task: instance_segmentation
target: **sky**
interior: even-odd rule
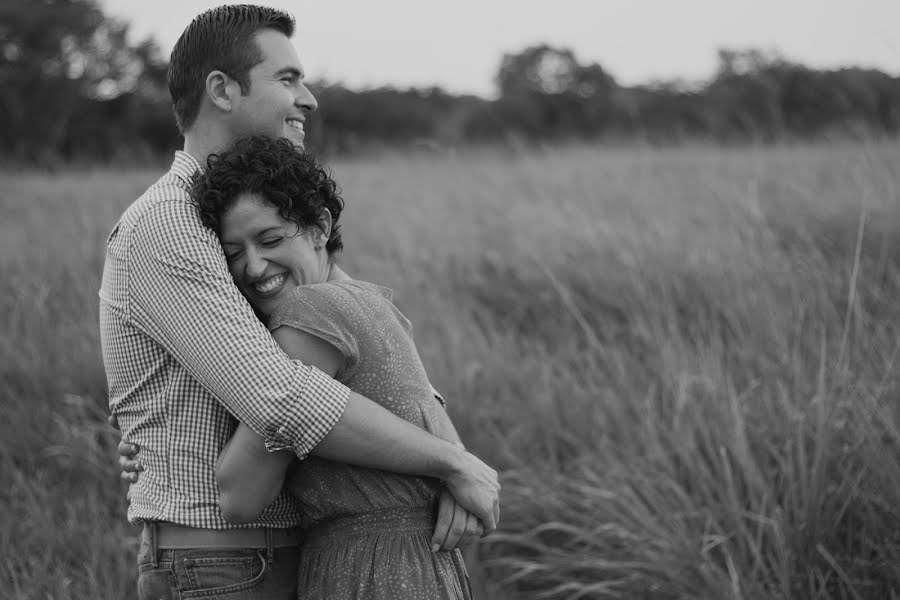
[[[622,85],[677,79],[693,83],[709,78],[716,67],[716,49],[752,47],[781,53],[785,58],[816,68],[855,66],[875,68],[900,77],[900,39],[895,32],[900,22],[900,0],[452,0],[314,0],[257,1],[292,13],[298,22],[294,42],[309,79],[344,83],[352,89],[388,85],[399,87],[428,87],[436,84],[453,93],[470,93],[492,98],[496,92],[493,80],[504,53],[515,53],[540,42],[571,49],[581,64],[598,63]],[[152,36],[167,56],[182,30],[196,14],[228,0],[100,0],[106,14],[129,21],[135,41]]]

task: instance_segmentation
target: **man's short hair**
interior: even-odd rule
[[[178,127],[182,133],[192,126],[198,115],[208,75],[212,70],[220,70],[238,82],[242,94],[246,95],[250,90],[249,70],[262,61],[262,55],[255,39],[255,34],[262,29],[273,29],[289,37],[293,35],[295,24],[293,17],[287,13],[274,8],[252,5],[226,5],[211,9],[195,17],[178,39],[172,51],[168,71],[168,84]]]

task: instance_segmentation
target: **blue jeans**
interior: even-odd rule
[[[297,578],[299,559],[299,548],[295,547],[231,549],[157,549],[148,544],[142,544],[138,559],[138,600],[186,600],[194,598],[210,598],[230,600],[297,600]]]

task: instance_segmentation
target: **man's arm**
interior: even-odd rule
[[[348,389],[315,368],[295,363],[280,349],[233,285],[215,235],[201,225],[192,205],[170,201],[157,206],[134,228],[132,244],[132,320],[166,349],[237,418],[265,439],[269,450],[291,447],[301,458],[311,451],[322,457],[362,466],[443,479],[456,499],[485,523],[487,533],[493,530],[499,515],[499,485],[496,472],[471,454],[428,433]]]
[[[245,523],[253,521],[275,498],[283,486],[285,474],[294,455],[284,452],[267,452],[263,439],[241,423],[219,456],[216,466],[216,480],[219,491],[219,506],[226,519],[234,523]],[[292,337],[295,344],[291,357],[318,368],[326,374],[333,377],[343,364],[343,358],[337,348],[319,338],[305,332],[297,331],[297,335]]]
[[[346,408],[338,421],[311,453],[331,460],[405,474],[434,477],[443,480],[448,490],[463,508],[471,512],[483,522],[485,534],[493,532],[499,519],[499,496],[500,486],[497,473],[479,459],[459,446],[430,434],[419,427],[399,417],[377,404],[351,391]],[[302,357],[308,352],[308,335],[290,327],[279,327],[273,334],[278,343],[290,357]]]
[[[484,535],[484,526],[475,515],[460,505],[453,496],[445,491],[441,494],[438,504],[438,513],[431,541],[432,549],[449,551],[454,548],[467,545]],[[434,394],[436,422],[434,426],[434,434],[462,448],[464,446],[458,433],[446,410],[446,402],[435,390]]]
[[[344,410],[350,390],[316,369],[291,361],[278,347],[234,285],[215,234],[202,226],[193,206],[183,201],[167,201],[152,207],[135,226],[131,234],[129,258],[129,317],[132,323],[156,341],[231,413],[264,439],[269,450],[292,448],[299,457],[305,456],[333,426]]]

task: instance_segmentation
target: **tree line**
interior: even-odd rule
[[[495,99],[450,94],[440,88],[352,90],[338,83],[318,82],[311,85],[321,104],[308,126],[307,143],[325,153],[349,153],[372,148],[412,146],[438,149],[473,144],[531,145],[545,143],[636,140],[649,143],[675,143],[686,140],[721,142],[769,142],[837,136],[894,136],[900,127],[900,78],[876,70],[857,68],[818,70],[758,49],[720,49],[717,69],[707,81],[690,84],[673,80],[623,87],[599,63],[582,64],[569,48],[539,45],[502,56],[495,79],[498,94]],[[166,86],[166,61],[152,40],[129,43],[127,24],[106,17],[94,0],[0,1],[0,157],[20,163],[144,161],[160,159],[180,146]]]

